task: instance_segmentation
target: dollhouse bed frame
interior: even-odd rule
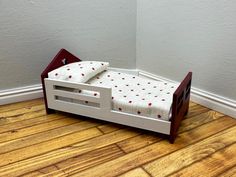
[[[66,64],[82,61],[80,59],[64,49],[61,49],[58,53],[46,68],[41,75],[41,78],[43,89],[45,105],[47,114],[53,113],[55,109],[56,110],[75,114],[84,116],[116,123],[152,131],[168,135],[170,143],[174,143],[181,121],[188,112],[190,96],[191,84],[192,76],[192,72],[189,72],[174,93],[173,96],[172,112],[170,121],[160,120],[162,119],[156,119],[149,117],[132,114],[118,111],[112,110],[111,103],[111,88],[93,86],[83,83],[74,83],[66,81],[61,81],[53,79],[48,78],[48,73],[53,70],[58,68]],[[72,89],[78,89],[94,91],[101,93],[99,98],[79,94],[72,91],[57,89],[61,87]],[[58,95],[60,97],[76,99],[81,100],[86,100],[100,105],[99,107],[87,106],[82,104],[71,102],[66,101],[58,99]],[[133,74],[138,75],[138,72]]]

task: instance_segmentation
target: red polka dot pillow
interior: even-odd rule
[[[48,73],[48,77],[52,79],[62,80],[67,81],[75,82],[84,83],[99,73],[105,70],[106,70],[109,65],[109,63],[108,62],[90,61],[82,61],[80,62],[76,62],[69,64],[63,66],[52,71]]]

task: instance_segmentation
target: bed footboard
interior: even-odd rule
[[[53,70],[58,68],[66,64],[73,63],[73,62],[77,62],[81,61],[81,60],[66,50],[65,49],[61,49],[58,53],[50,63],[47,67],[42,73],[41,75],[41,79],[43,90],[45,105],[46,110],[47,114],[52,113],[53,111],[53,110],[48,108],[48,104],[46,95],[45,82],[44,78],[48,78],[48,73]]]
[[[173,96],[172,117],[171,120],[170,143],[174,143],[181,121],[188,112],[189,106],[190,96],[191,86],[192,76],[192,72],[189,72],[185,78],[181,83],[175,92]]]

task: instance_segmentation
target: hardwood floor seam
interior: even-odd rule
[[[223,175],[224,173],[228,172],[232,169],[236,167],[236,161],[235,164],[233,166],[226,169],[220,173],[214,176],[214,177],[218,177]],[[231,177],[229,176],[227,176],[227,177]],[[236,177],[236,174],[235,175]],[[226,176],[225,176],[225,177],[226,177]]]
[[[114,146],[118,148],[120,150],[115,144],[110,144],[112,145],[106,145],[108,146],[98,148],[91,151],[85,152],[84,154],[80,154],[77,156],[82,156],[81,155],[85,156],[92,153],[96,151],[98,151],[105,148],[112,146]],[[65,169],[59,168],[57,165],[64,161],[72,159],[78,157],[76,156],[74,157],[73,157],[63,160],[52,165],[47,166],[43,167],[43,168],[47,168],[54,165],[55,166],[59,169],[58,170],[64,171],[65,175],[66,174]],[[40,171],[42,168],[41,169],[34,170],[36,171]],[[107,161],[112,160],[110,159],[104,162],[109,162]],[[125,154],[123,151],[119,151],[121,152]],[[82,171],[86,170],[85,168],[84,170],[80,170]],[[102,163],[104,163],[103,161]],[[99,165],[98,163],[97,165]],[[73,174],[73,171],[72,172]]]
[[[199,142],[201,142],[201,141],[216,135],[217,134],[221,132],[226,131],[226,130],[235,126],[236,128],[236,125],[232,125],[234,126],[231,126],[225,129],[220,131],[215,134],[208,136],[203,139],[201,139],[193,143],[189,144],[187,146],[183,147],[186,148]],[[145,166],[145,165],[154,161],[164,156],[168,156],[168,155],[176,152],[182,149],[184,148],[181,148],[181,149],[173,150],[175,151],[165,154],[164,155],[152,160],[145,163],[141,164],[141,166]],[[159,143],[163,141],[166,141],[164,140],[160,140],[162,141],[156,142]],[[139,149],[132,152],[134,152],[139,150],[143,148],[141,148]],[[155,144],[154,142],[153,144],[147,145],[149,146]],[[134,169],[137,167],[133,168]],[[147,147],[146,145],[145,147]]]
[[[209,122],[205,122],[207,123],[202,124],[191,129],[180,132],[178,133],[182,134],[180,133],[185,133],[199,127],[206,124],[210,123],[214,121],[217,121],[218,119],[216,119]],[[161,139],[157,141],[149,144],[149,145],[142,147],[138,148],[133,151],[127,152],[130,153],[131,153],[138,150],[151,145],[157,143],[164,141],[166,140]],[[133,137],[130,138],[125,140],[122,141],[124,141],[134,138],[134,137]],[[223,116],[219,118],[219,119],[225,117]],[[136,137],[139,136],[140,136],[140,134],[136,136],[135,137]],[[118,145],[119,147],[119,144]],[[122,150],[122,147],[121,148]]]
[[[105,133],[98,127],[100,126],[96,126],[96,127],[101,133],[105,135]]]
[[[8,141],[4,141],[0,142],[0,146],[2,142],[3,143],[14,141],[19,140],[20,140],[20,139],[32,136],[42,133],[46,133],[53,130],[59,129],[64,127],[69,126],[80,123],[81,122],[75,122],[77,123],[73,123],[59,127],[50,129],[45,131],[39,132],[25,136],[24,136],[14,139]],[[17,129],[15,130],[19,130],[21,129]],[[54,121],[49,121],[52,122]],[[48,121],[47,123],[49,123]],[[40,125],[39,123],[38,125]],[[28,126],[27,128],[29,128]],[[43,140],[42,142],[44,142]]]
[[[44,123],[52,122],[53,121],[62,119],[65,117],[58,117],[60,118],[56,119],[50,121],[42,122],[34,124],[33,126],[43,124]],[[25,128],[32,127],[32,126],[32,125],[29,125],[21,128],[13,129],[14,131],[17,130]],[[32,119],[44,117],[45,116],[40,116],[38,117],[32,118]],[[0,133],[0,134],[8,132],[9,130],[1,132]],[[29,120],[29,119],[28,118],[28,120]],[[4,125],[3,124],[3,126],[4,126]],[[0,128],[1,128],[1,127],[0,126]]]
[[[35,144],[33,144],[29,146],[26,146],[28,147],[32,146],[46,142],[48,142],[55,139],[63,137],[63,136],[72,135],[72,134],[84,131],[91,129],[93,129],[96,127],[89,127],[91,128],[87,128],[82,130],[76,131],[72,133],[71,133],[58,137],[45,141],[40,142]],[[13,151],[10,151],[0,154],[0,156],[3,154],[15,151],[16,150],[22,149],[26,148],[26,147],[22,147],[22,148],[11,150]],[[77,144],[77,141],[76,143],[70,144],[70,146],[74,144]],[[83,140],[85,141],[89,140],[89,139],[85,139],[87,140]],[[35,157],[35,156],[33,156],[29,158]],[[91,138],[90,139],[95,138],[93,137]],[[46,153],[50,152],[52,151],[49,151]],[[0,166],[0,168],[2,167],[4,166]],[[57,148],[60,149],[62,148]],[[100,136],[102,136],[101,134]],[[83,142],[82,140],[81,142]],[[67,147],[66,145],[65,147]],[[35,155],[37,156],[39,155]],[[28,159],[27,157],[26,159]],[[24,158],[23,160],[25,160]]]
[[[143,166],[141,166],[139,167],[143,169],[143,171],[144,171],[151,177],[153,177],[153,175],[146,170]]]
[[[20,116],[22,116],[26,114],[28,114],[34,112],[38,112],[46,110],[42,108],[43,109],[40,109],[36,111],[32,111],[24,113],[22,113],[10,116],[4,117],[0,117],[0,119],[5,119],[12,118],[16,118]],[[45,114],[46,116],[46,113]]]
[[[0,109],[0,114],[3,113],[4,113],[17,110],[19,109],[23,109],[22,108],[21,106],[21,108],[17,108],[8,110],[6,111],[1,111]],[[35,106],[42,105],[42,103],[39,103],[37,104],[24,107],[23,108],[27,108],[30,107],[31,108]],[[8,105],[3,105],[6,106]],[[18,104],[19,104],[19,103],[18,102]]]
[[[222,131],[227,131],[229,129],[233,127],[236,127],[236,125],[235,125],[228,127],[228,128],[221,131],[212,135],[205,137],[203,140],[201,139],[193,143],[189,144],[187,146],[183,147],[186,148],[202,141],[218,134],[224,132]],[[142,164],[142,166],[146,166],[145,165],[154,161],[162,157],[164,157],[162,156],[159,157],[153,160],[146,163]],[[167,156],[168,155],[176,152],[182,149],[184,148],[182,148],[180,149],[178,149],[172,152],[165,154],[164,156]],[[157,143],[164,141],[166,140],[162,140]],[[235,143],[230,144],[232,145]],[[184,131],[183,133],[185,133]]]
[[[227,116],[223,116],[225,115],[219,117],[219,118],[211,120],[212,121],[206,122],[196,127],[183,131],[184,132],[187,132],[192,130],[203,125],[207,124],[211,122],[216,121],[219,119],[226,117],[229,117]],[[181,133],[182,133],[182,132],[178,132]]]
[[[90,138],[79,142],[80,143],[84,143],[83,142],[91,140],[91,139],[103,136],[105,135],[102,134],[95,137],[92,137]],[[44,154],[52,152],[56,150],[61,149],[68,147],[68,146],[66,146],[56,149],[48,151],[46,153],[42,153]],[[41,154],[37,154],[39,155],[31,156],[31,157],[20,160],[21,161],[26,160],[31,158],[36,157],[40,155],[43,155]],[[0,166],[0,170],[3,166],[4,167],[18,162],[14,162],[12,163],[8,163],[10,164]],[[90,128],[83,129],[82,131],[89,130],[87,129],[92,129],[96,128],[97,129],[95,125],[94,127]],[[75,143],[68,145],[71,146],[78,144],[79,143],[78,142]],[[41,141],[40,143],[36,143],[38,144],[42,143]],[[81,155],[84,154],[83,152]],[[119,131],[121,130],[116,130]],[[72,134],[74,133],[69,133]],[[52,140],[47,140],[50,141]],[[19,148],[22,149],[24,148]],[[80,132],[79,130],[78,132]],[[54,139],[56,139],[55,137]],[[45,142],[47,142],[46,140]],[[34,145],[36,145],[35,143]],[[29,147],[28,145],[27,147]],[[10,150],[9,152],[11,152]],[[89,150],[88,152],[90,152]]]
[[[95,126],[99,132],[100,131],[103,135],[105,135],[103,131],[102,130],[97,127],[99,126]]]
[[[236,159],[236,150],[235,152],[236,147],[236,143],[234,143],[230,146],[228,146],[220,150],[220,152],[212,154],[212,155],[207,158],[202,160],[202,161],[192,164],[192,165],[182,169],[174,174],[172,175],[174,176],[178,175],[178,176],[182,175],[183,176],[190,176],[190,174],[193,176],[195,176],[199,174],[199,170],[201,169],[202,170],[201,174],[204,176],[219,176],[219,172],[220,174],[225,168],[229,168],[234,166]]]
[[[172,173],[171,173],[165,177],[168,177],[174,175],[175,173],[180,171],[183,170],[183,169],[188,167],[192,165],[205,159],[220,151],[226,148],[235,144],[236,144],[236,142],[235,142],[233,143],[232,143],[228,145],[223,148],[217,150],[213,153],[202,158],[202,159],[195,161],[195,162],[188,165],[183,168],[177,170]]]
[[[117,147],[118,148],[125,154],[128,154],[116,143],[114,143]]]

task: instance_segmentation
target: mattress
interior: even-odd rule
[[[176,84],[148,79],[133,75],[120,72],[106,70],[106,71],[102,72],[86,82],[88,84],[94,86],[103,86],[112,88],[112,106],[113,110],[144,116],[160,119],[167,120],[171,117],[171,110],[172,104],[173,94],[177,88]],[[99,93],[94,92],[90,91],[85,91],[81,90],[78,92],[90,95],[95,97],[99,97]],[[89,105],[89,102],[84,102]]]
[[[158,119],[169,120],[171,116],[171,111],[173,95],[178,86],[177,84],[160,81],[153,80],[125,73],[108,70],[106,70],[108,64],[101,62],[79,62],[63,66],[53,71],[48,74],[49,78],[79,83],[86,83],[93,86],[108,87],[112,89],[112,109],[117,111],[134,114]],[[100,106],[95,103],[73,99],[65,98],[62,97],[61,100],[83,104],[90,106]],[[74,89],[69,91],[71,91],[90,96],[96,97],[100,96],[98,92],[91,91],[85,90],[78,90]]]

